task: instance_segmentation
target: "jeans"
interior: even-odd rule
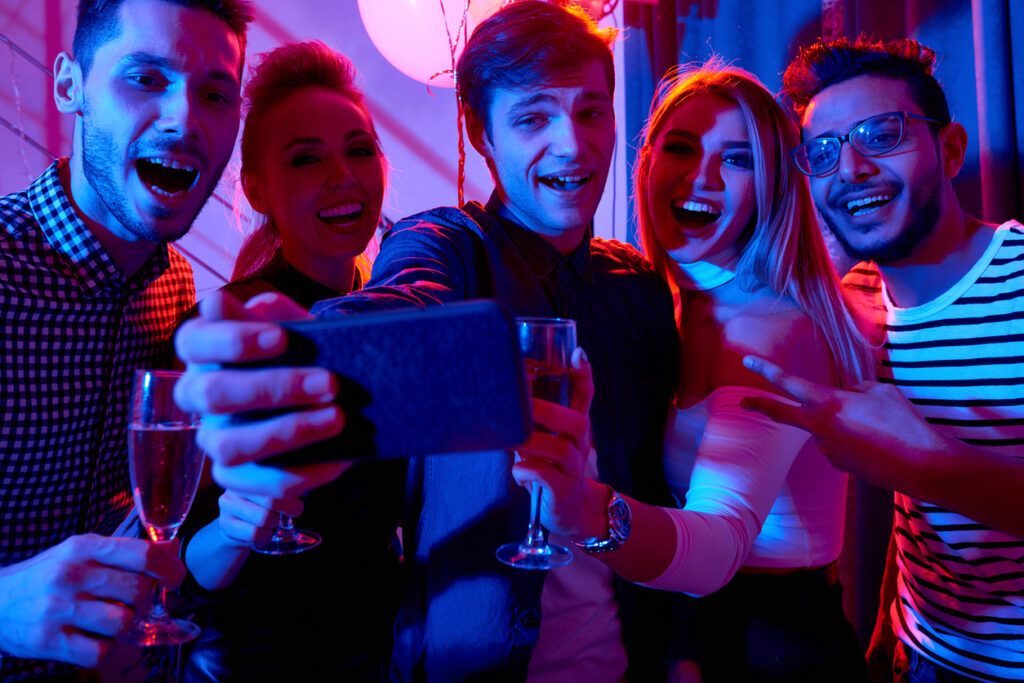
[[[893,664],[893,683],[969,683],[978,679],[962,675],[933,662],[913,648],[900,641],[896,645]]]

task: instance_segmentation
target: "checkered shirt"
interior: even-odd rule
[[[63,160],[56,161],[26,190],[0,198],[0,567],[21,562],[77,533],[110,534],[125,517],[132,504],[128,475],[126,426],[132,373],[137,368],[165,366],[170,358],[170,340],[175,320],[195,302],[190,264],[172,248],[161,246],[131,279],[125,277],[75,211],[58,178]],[[0,660],[0,680],[10,680],[39,671],[36,664],[6,656]]]

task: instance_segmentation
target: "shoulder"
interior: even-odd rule
[[[396,223],[388,235],[396,234],[408,230],[423,230],[438,229],[443,231],[448,230],[462,230],[473,227],[485,221],[494,220],[477,202],[469,202],[461,208],[450,206],[437,207],[403,218]]]
[[[653,267],[634,246],[612,239],[607,239],[595,237],[591,241],[590,245],[592,254],[597,258],[601,258],[618,263],[628,268],[630,272],[660,279]]]
[[[787,298],[768,293],[753,299],[738,309],[723,325],[722,355],[714,372],[716,386],[742,385],[777,391],[762,378],[742,366],[743,355],[756,355],[771,361],[785,370],[811,380],[828,384],[834,383],[833,360],[823,333],[808,315]]]
[[[264,277],[262,271],[257,272],[224,285],[220,290],[230,294],[236,299],[243,303],[260,294],[268,292],[278,292],[279,290]]]
[[[31,209],[28,191],[24,190],[0,197],[0,224],[2,232],[18,239],[26,230],[35,225],[35,220]]]
[[[439,207],[415,214],[400,220],[386,233],[381,242],[381,254],[395,250],[447,250],[451,248],[461,249],[479,239],[484,233],[483,223],[494,219],[475,203],[469,203],[462,208],[450,207]]]

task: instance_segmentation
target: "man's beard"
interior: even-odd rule
[[[127,196],[128,187],[119,187],[116,181],[116,160],[125,156],[118,149],[112,137],[100,127],[93,128],[88,110],[83,110],[82,121],[82,157],[83,171],[87,181],[108,212],[129,232],[140,240],[155,242],[173,242],[185,235],[211,194],[228,160],[218,168],[205,188],[193,188],[189,191],[203,191],[203,196],[194,213],[171,232],[161,229],[160,225],[174,225],[176,221],[168,221],[176,211],[158,206],[152,210],[156,225],[149,224],[131,210]],[[169,150],[183,147],[184,143],[173,141],[155,145],[154,150]],[[138,143],[132,143],[127,158],[139,158],[132,152]]]
[[[928,195],[919,200],[912,198],[910,210],[911,217],[908,223],[896,238],[884,243],[871,246],[862,250],[853,246],[827,213],[819,212],[828,228],[847,254],[857,261],[872,261],[880,265],[890,264],[908,257],[924,239],[930,235],[937,225],[941,213],[940,204],[940,183],[934,178],[927,189]]]

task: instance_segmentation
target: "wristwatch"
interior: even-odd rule
[[[608,531],[604,538],[591,538],[573,541],[574,545],[586,552],[594,554],[607,552],[617,549],[628,539],[631,529],[631,510],[626,500],[620,497],[611,487],[606,485],[610,495],[606,508],[606,515]]]

